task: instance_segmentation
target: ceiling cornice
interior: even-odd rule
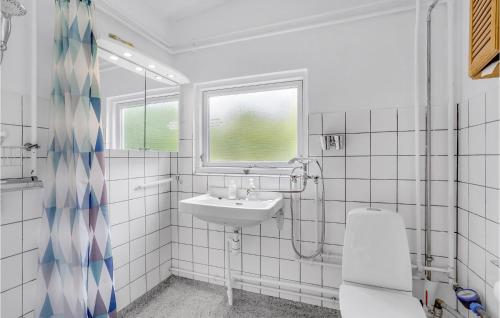
[[[383,0],[372,4],[359,6],[347,9],[335,10],[320,14],[257,27],[206,38],[198,39],[183,43],[175,44],[170,44],[145,26],[125,14],[124,12],[109,5],[106,0],[99,0],[97,6],[97,10],[113,18],[127,26],[131,26],[134,31],[143,36],[165,50],[170,54],[175,55],[220,46],[274,36],[295,32],[327,27],[361,20],[390,15],[413,10],[416,8],[412,1],[402,0]]]
[[[106,0],[97,0],[96,3],[96,10],[128,27],[133,31],[138,34],[147,39],[170,54],[173,54],[171,47],[168,42],[159,35],[143,24],[137,21],[137,19],[128,15],[124,12],[115,6],[110,5],[110,3]]]

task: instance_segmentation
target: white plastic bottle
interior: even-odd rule
[[[237,188],[236,184],[234,180],[231,180],[231,181],[228,188],[228,199],[233,200],[237,198]]]
[[[252,177],[249,181],[247,191],[247,200],[255,200],[256,198],[256,193],[253,191],[257,188],[256,187],[254,183],[254,179]]]

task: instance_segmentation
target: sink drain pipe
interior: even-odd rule
[[[240,233],[240,229],[236,228],[233,233],[233,237],[226,240],[225,259],[225,282],[227,290],[228,303],[231,307],[233,304],[233,288],[236,286],[256,288],[267,291],[272,291],[296,296],[309,298],[324,301],[328,301],[337,304],[339,294],[338,289],[318,287],[316,286],[304,285],[297,283],[283,281],[243,275],[233,274],[231,268],[231,253],[239,253],[241,245],[239,237]],[[331,295],[330,297],[307,294],[280,289],[280,287],[297,288],[304,291],[315,293]],[[262,286],[259,284],[264,284],[269,286]],[[177,271],[182,272],[178,269],[172,269]],[[196,275],[193,271],[191,274]],[[268,285],[275,286],[277,287],[271,287]]]

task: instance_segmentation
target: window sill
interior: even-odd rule
[[[224,175],[228,174],[235,175],[240,175],[242,176],[249,175],[253,176],[258,175],[289,175],[293,168],[291,167],[260,168],[256,167],[257,168],[233,167],[197,167],[195,170],[195,174],[211,174]],[[248,173],[245,172],[246,169],[249,169]]]

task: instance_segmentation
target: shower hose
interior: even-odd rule
[[[316,201],[316,210],[318,209],[318,200],[321,205],[321,232],[319,241],[317,243],[317,248],[313,253],[309,255],[305,255],[300,252],[300,248],[297,248],[296,244],[295,235],[295,228],[294,224],[296,219],[294,208],[294,193],[291,194],[291,200],[290,204],[292,221],[291,222],[291,236],[292,246],[294,251],[300,258],[307,259],[311,259],[317,256],[322,254],[325,240],[325,204],[324,199],[325,191],[324,187],[323,170],[321,166],[317,160],[313,161],[316,163],[320,171],[320,177],[314,177]],[[290,185],[291,189],[295,187],[297,183],[297,179],[294,175],[294,171],[300,167],[295,167],[290,175]],[[321,197],[319,197],[319,184],[321,181]],[[301,178],[305,178],[305,172],[303,177]]]

